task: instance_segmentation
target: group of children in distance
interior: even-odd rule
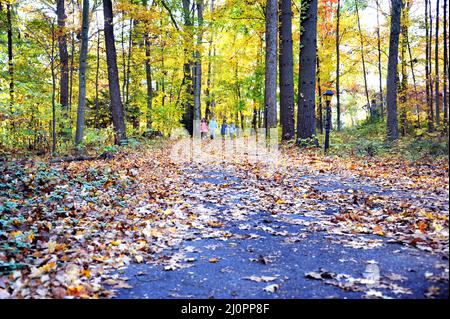
[[[216,131],[218,128],[218,124],[216,121],[214,117],[212,117],[208,124],[207,120],[204,117],[203,120],[202,118],[200,127],[201,137],[203,139],[207,138],[209,133],[211,139],[215,139],[216,137]],[[237,129],[233,122],[232,122],[228,125],[225,118],[224,117],[220,132],[224,140],[227,135],[229,135],[231,139],[234,139],[236,135]]]

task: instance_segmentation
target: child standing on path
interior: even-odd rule
[[[236,128],[233,122],[231,122],[228,128],[231,140],[232,139],[234,139],[236,131]]]
[[[221,134],[223,139],[225,139],[226,133],[227,135],[228,127],[226,123],[226,119],[224,117],[223,122],[221,128]]]
[[[215,139],[216,131],[216,130],[218,127],[218,125],[214,117],[213,116],[209,123],[209,130],[211,135],[211,139]]]
[[[201,134],[201,138],[204,139],[207,137],[208,130],[208,126],[205,118],[204,117],[201,121],[200,130]]]

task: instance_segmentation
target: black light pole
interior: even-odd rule
[[[329,147],[329,143],[331,124],[331,101],[334,94],[332,90],[327,90],[324,94],[326,105],[326,111],[325,136],[325,153],[328,151]]]

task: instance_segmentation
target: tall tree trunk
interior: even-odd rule
[[[397,71],[399,38],[402,4],[402,0],[391,0],[391,21],[390,36],[389,49],[388,72],[386,85],[387,89],[387,140],[392,141],[398,139],[399,135],[398,130],[397,107],[397,93],[398,85],[397,87],[398,76]]]
[[[447,6],[447,0],[444,0],[444,17],[443,21],[444,35],[443,33],[444,41],[444,63],[443,67],[444,67],[443,100],[443,110],[444,130],[447,131],[448,129],[448,87],[449,68],[448,53],[448,36],[447,31],[448,33],[447,26],[448,20],[447,11],[448,7]]]
[[[11,112],[13,112],[14,100],[14,73],[13,50],[13,37],[12,16],[12,12],[11,5],[8,1],[6,4],[7,16],[7,37],[8,65],[9,87],[9,103]],[[13,128],[15,125],[13,119],[12,124]],[[10,115],[13,117],[13,114]]]
[[[71,32],[71,46],[69,73],[69,100],[68,104],[69,112],[69,117],[71,120],[71,116],[73,93],[73,76],[74,70],[75,44],[75,37],[74,32]],[[72,24],[75,24],[75,1],[73,0],[71,1],[72,5]]]
[[[211,87],[212,65],[212,61],[213,43],[214,35],[212,27],[211,26],[208,53],[208,58],[207,77],[207,81],[206,85],[207,85],[205,92],[206,98],[206,105],[205,116],[208,121],[210,117],[212,112],[211,108],[212,104]],[[210,13],[213,14],[214,12],[214,0],[210,0]]]
[[[116,144],[119,144],[126,139],[126,131],[123,106],[121,101],[119,80],[117,64],[117,56],[114,37],[112,4],[111,0],[103,0],[104,22],[104,30],[108,71],[109,92],[111,103],[111,113],[116,135]]]
[[[86,71],[87,61],[88,45],[89,23],[89,0],[83,0],[82,23],[81,44],[79,60],[79,83],[78,100],[77,119],[75,143],[78,148],[83,141],[85,122],[86,92]]]
[[[278,7],[277,0],[267,0],[266,9],[266,46],[265,69],[265,111],[266,115],[265,120],[265,125],[268,129],[277,127],[277,57],[278,49],[277,51],[278,17]]]
[[[56,38],[55,30],[54,21],[52,21],[51,28],[52,39],[51,44],[51,55],[50,59],[51,63],[50,67],[51,69],[52,85],[52,126],[51,125],[52,131],[52,155],[55,155],[56,151],[57,142],[56,127],[56,104],[55,100],[56,96],[56,83],[55,60],[55,36]]]
[[[121,12],[122,20],[123,20],[121,26],[121,36],[120,40],[121,46],[121,54],[122,64],[121,62],[122,70],[122,84],[121,88],[122,90],[121,92],[122,104],[126,109],[127,105],[125,103],[125,95],[126,97],[125,91],[127,74],[126,73],[126,60],[125,39],[125,12],[123,11]]]
[[[358,4],[358,0],[355,0],[355,4],[359,34],[360,38],[360,43],[361,57],[363,70],[364,82],[365,93],[367,105],[368,108],[370,108],[370,99],[368,89],[367,76],[365,58],[365,51],[364,40],[361,27],[359,9]]]
[[[280,20],[280,54],[279,59],[280,75],[280,118],[282,129],[282,140],[291,140],[295,138],[294,104],[294,91],[293,68],[293,51],[292,28],[292,4],[291,0],[281,0],[280,11],[281,11]]]
[[[183,68],[183,73],[184,73],[182,85],[185,87],[185,95],[182,99],[182,102],[184,110],[182,121],[182,123],[192,137],[194,130],[193,122],[194,118],[194,94],[192,74],[192,52],[186,47],[190,47],[189,42],[192,41],[192,32],[193,22],[191,18],[190,12],[191,4],[191,0],[182,0],[183,10],[183,15],[185,30],[183,31],[185,48],[184,52],[185,56],[185,60]]]
[[[319,126],[321,134],[323,134],[323,127],[324,129],[323,120],[323,106],[321,85],[320,70],[320,60],[318,56],[317,57],[317,84],[319,103],[318,102],[319,112],[319,118],[318,123],[319,121]]]
[[[382,75],[382,61],[381,40],[380,30],[379,11],[380,11],[379,4],[379,0],[376,0],[377,12],[377,40],[378,62],[378,68],[379,90],[379,97],[380,109],[381,117],[384,121],[384,100],[383,96]]]
[[[428,5],[429,11],[428,9],[429,29],[428,42],[429,50],[428,48],[429,53],[429,57],[427,61],[428,62],[429,78],[429,97],[430,122],[431,124],[428,131],[433,132],[435,129],[434,120],[435,120],[433,104],[433,88],[432,65],[432,49],[433,29],[432,8],[431,4],[431,0],[428,1]]]
[[[144,31],[143,37],[144,41],[145,55],[145,62],[146,84],[147,97],[146,124],[147,130],[152,130],[152,117],[151,117],[153,97],[152,76],[151,63],[150,58],[151,60],[151,48],[150,37],[148,31]],[[143,0],[142,3],[146,10],[148,10],[147,6],[148,2],[147,0]]]
[[[408,17],[409,13],[409,1],[403,1],[403,6],[401,22],[401,54],[400,52],[401,60],[401,82],[399,86],[399,94],[401,114],[400,116],[401,132],[402,136],[406,136],[407,126],[407,93],[408,77],[406,72],[407,68],[407,59],[406,55],[407,47],[407,34],[409,21]]]
[[[152,75],[150,57],[151,59],[150,42],[150,41],[148,33],[144,34],[145,56],[145,66],[146,78],[147,100],[147,109],[146,113],[147,115],[146,120],[147,130],[151,130],[152,128],[152,118],[151,114],[152,110],[153,90],[152,83]]]
[[[201,99],[202,77],[202,63],[200,50],[195,51],[194,74],[194,120],[200,121],[201,117]],[[198,17],[198,26],[197,43],[199,50],[202,45],[203,37],[202,38],[203,18],[203,0],[196,0],[197,13]]]
[[[95,123],[99,124],[100,120],[99,99],[99,81],[100,61],[100,29],[98,28],[97,38],[96,57],[96,63],[95,84]],[[97,18],[96,16],[97,20],[98,22],[98,16]]]
[[[336,41],[335,39],[336,45],[336,93],[337,103],[336,107],[337,117],[337,128],[339,132],[341,128],[341,117],[340,94],[340,11],[341,5],[340,0],[338,0],[337,3],[337,10],[336,15],[337,13],[336,32]],[[323,118],[320,119],[322,124],[321,129],[321,133],[323,133]],[[321,107],[321,117],[322,117],[322,104]]]
[[[425,49],[425,75],[426,93],[427,113],[428,131],[431,132],[433,131],[433,125],[432,108],[431,110],[429,106],[430,104],[430,78],[429,61],[430,57],[429,46],[429,35],[428,12],[428,0],[425,0],[425,11],[424,15],[425,21],[425,40],[426,44]]]
[[[317,18],[318,0],[302,0],[301,28],[300,49],[299,81],[298,96],[298,115],[297,128],[298,140],[303,139],[309,139],[314,137],[316,133],[315,104],[316,65],[317,52]]]
[[[435,40],[435,108],[436,122],[436,126],[439,127],[440,125],[440,97],[439,86],[440,82],[439,75],[439,5],[440,1],[438,0],[437,0],[436,5],[436,13]]]
[[[60,62],[60,103],[62,107],[63,112],[63,116],[66,117],[68,112],[69,88],[69,77],[68,62],[67,39],[65,27],[65,19],[67,18],[65,12],[65,0],[57,0],[57,13],[58,35],[58,42]]]
[[[130,26],[129,33],[127,58],[126,69],[125,88],[124,107],[127,108],[129,107],[129,88],[130,84],[131,66],[132,57],[133,41],[133,19],[130,19],[129,22]],[[138,116],[137,114],[133,114],[132,116],[133,120],[133,124],[134,128],[138,128],[139,124]]]

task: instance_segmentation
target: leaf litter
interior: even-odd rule
[[[448,258],[448,163],[442,161],[430,166],[394,158],[372,158],[370,162],[359,158],[341,159],[287,149],[276,170],[267,170],[267,164],[240,159],[229,162],[209,163],[209,169],[224,172],[226,183],[210,183],[205,181],[201,163],[186,162],[182,164],[170,161],[170,146],[160,148],[121,153],[112,160],[49,164],[45,163],[2,163],[0,167],[0,298],[111,298],[118,288],[130,288],[128,283],[112,276],[131,263],[157,263],[169,271],[192,266],[198,260],[185,256],[189,249],[175,253],[169,252],[186,240],[213,238],[223,241],[242,236],[222,229],[227,222],[247,219],[257,212],[264,211],[281,221],[303,226],[305,231],[294,235],[284,230],[273,229],[270,221],[256,227],[246,223],[243,228],[285,238],[287,244],[307,239],[308,233],[325,231],[335,243],[358,249],[373,249],[383,245],[382,239],[366,238],[360,235],[378,236]],[[345,290],[363,290],[364,278],[326,274],[320,272],[308,272],[307,278],[318,279]],[[409,294],[408,290],[396,285],[402,280],[393,274],[380,284],[399,294]],[[343,187],[329,191],[320,190],[327,174],[344,183]],[[436,278],[431,279],[448,281],[448,264]],[[232,209],[220,209],[236,199],[236,193],[244,193]],[[260,255],[255,261],[267,264],[271,259]],[[376,191],[366,191],[357,185],[371,185]],[[269,285],[266,291],[275,292],[278,285]],[[367,297],[384,297],[369,290]],[[337,207],[336,213],[328,214],[328,207]],[[262,235],[254,233],[249,238],[258,239]],[[208,262],[220,262],[218,256]]]

